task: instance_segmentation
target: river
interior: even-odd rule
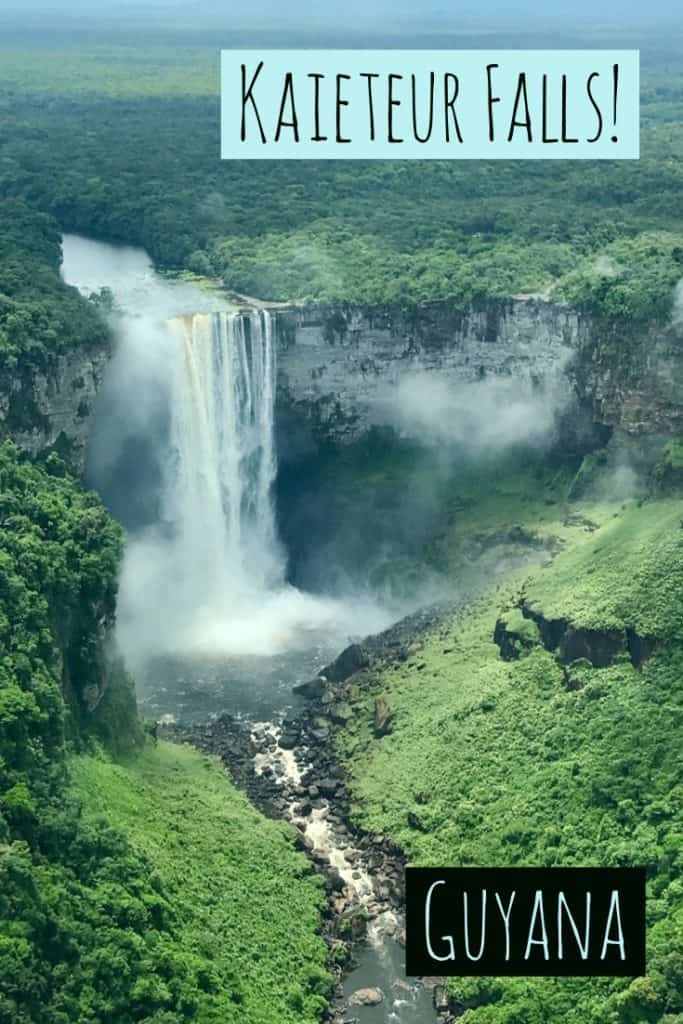
[[[266,310],[241,310],[222,293],[158,275],[144,251],[68,235],[63,238],[63,278],[88,295],[107,287],[113,296],[116,346],[98,400],[85,478],[129,531],[120,583],[118,640],[136,681],[142,714],[151,719],[192,723],[228,712],[262,729],[271,730],[296,703],[293,686],[312,677],[353,639],[389,625],[386,613],[360,594],[352,600],[302,593],[287,583],[286,554],[279,543],[271,493],[277,462],[274,440],[276,344]],[[402,969],[403,951],[388,932],[370,924],[371,941],[360,951],[357,967],[343,980],[346,997],[361,988],[379,987],[385,995],[381,1005],[349,1007],[345,1018],[365,1023],[430,1024],[436,1019],[429,990],[406,982]],[[308,826],[314,841],[345,866],[345,852],[335,849],[335,834],[322,826],[324,814],[318,809]],[[288,757],[289,771],[298,772],[294,757]]]

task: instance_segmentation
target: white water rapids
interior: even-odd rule
[[[257,722],[252,726],[251,737],[257,752],[254,759],[254,769],[257,776],[269,771],[287,802],[285,817],[306,836],[313,859],[321,859],[339,874],[344,887],[335,900],[336,912],[340,914],[357,909],[363,911],[367,920],[367,945],[360,955],[359,966],[346,977],[344,987],[346,1000],[357,990],[380,985],[381,1003],[374,1006],[353,1006],[352,1001],[338,1019],[368,1024],[423,1024],[434,1019],[431,987],[415,980],[406,980],[403,971],[403,952],[397,941],[404,928],[403,917],[394,910],[367,864],[367,857],[355,842],[353,834],[341,825],[335,813],[335,801],[319,797],[311,802],[302,802],[301,789],[310,765],[310,754],[305,745],[299,745],[296,752],[280,745],[281,728],[271,722]]]

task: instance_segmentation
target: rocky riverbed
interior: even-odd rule
[[[412,641],[425,629],[436,626],[450,609],[443,607],[424,610],[372,638],[347,648],[315,678],[297,688],[307,700],[304,708],[269,722],[250,722],[225,713],[203,724],[174,728],[175,736],[220,757],[252,801],[268,816],[289,821],[296,831],[296,843],[324,878],[328,902],[322,930],[330,951],[330,964],[336,980],[329,1019],[335,1023],[386,1021],[445,1024],[455,1019],[449,1008],[441,979],[406,979],[402,972],[400,947],[404,942],[404,853],[385,836],[360,832],[350,824],[348,794],[344,772],[334,756],[331,734],[345,718],[345,686],[356,673],[368,673],[388,660],[408,658]],[[375,707],[375,731],[391,730],[391,710]],[[355,977],[364,983],[357,988],[349,988]]]

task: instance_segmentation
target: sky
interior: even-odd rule
[[[458,48],[639,48],[645,61],[655,54],[678,59],[683,28],[683,2],[679,0],[521,0],[363,0],[0,0],[0,48],[38,45],[52,47],[80,45],[151,45],[232,47],[453,49]]]
[[[444,0],[429,0],[417,3],[412,0],[267,0],[121,0],[4,0],[2,6],[5,11],[32,13],[48,12],[72,16],[76,14],[84,20],[106,19],[116,14],[138,17],[147,13],[157,17],[164,11],[188,15],[195,19],[225,23],[231,21],[254,21],[266,18],[276,20],[309,18],[315,20],[336,21],[345,26],[353,19],[372,20],[398,17],[417,21],[434,20],[455,23],[462,17],[495,18],[510,22],[522,18],[540,18],[545,21],[559,17],[584,18],[593,21],[614,21],[625,17],[645,21],[679,19],[681,15],[681,0],[600,0],[556,0],[551,5],[545,0],[465,0],[455,3]]]

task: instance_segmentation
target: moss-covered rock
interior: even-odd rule
[[[520,609],[516,607],[505,612],[497,619],[494,631],[494,640],[499,647],[502,658],[506,660],[514,660],[527,653],[540,642],[541,637],[538,625],[532,619],[524,617]]]

